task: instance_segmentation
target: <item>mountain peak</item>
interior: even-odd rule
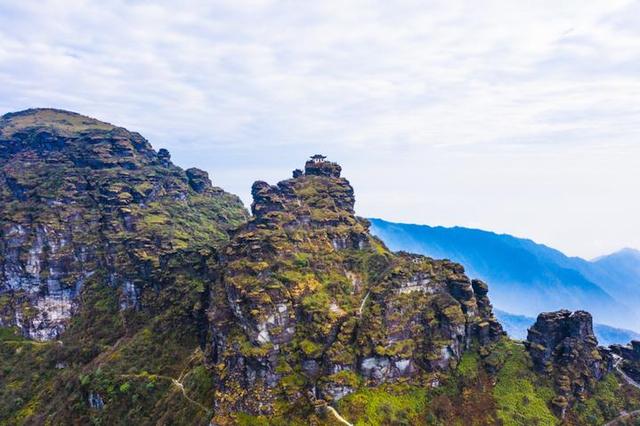
[[[623,260],[636,261],[640,262],[640,250],[634,249],[635,248],[626,247],[612,253],[604,255],[594,258],[591,262],[597,263],[601,263],[606,262],[613,260]]]
[[[613,253],[612,255],[616,255],[631,256],[640,257],[640,250],[638,250],[633,248],[627,247]]]
[[[215,424],[234,424],[235,413],[242,412],[255,416],[279,416],[279,402],[283,395],[310,407],[321,407],[358,391],[362,383],[366,387],[400,382],[409,384],[430,383],[435,386],[440,374],[452,370],[460,361],[463,353],[473,343],[483,347],[499,341],[504,333],[493,315],[486,283],[468,278],[460,265],[405,253],[392,253],[368,232],[369,222],[354,215],[354,190],[346,178],[340,177],[341,167],[316,154],[305,165],[305,172],[295,170],[292,178],[273,185],[258,180],[252,187],[254,218],[234,233],[224,252],[221,280],[213,287],[210,308],[211,364],[215,365],[216,403]]]
[[[306,162],[304,174],[298,169],[294,171],[293,178],[282,181],[276,185],[272,186],[262,181],[255,182],[252,187],[253,202],[252,210],[258,221],[277,219],[278,221],[287,220],[292,220],[299,223],[333,225],[344,224],[353,226],[356,222],[354,208],[355,201],[353,188],[347,179],[340,177],[341,168],[337,163],[325,161],[323,156],[316,155]]]
[[[108,131],[116,129],[117,127],[105,122],[73,112],[59,109],[49,108],[33,108],[17,112],[8,113],[0,117],[0,135],[7,137],[19,132],[31,129],[45,128],[60,134],[70,134],[93,130],[97,130]]]
[[[305,165],[305,174],[308,175],[324,176],[336,178],[339,178],[341,173],[341,166],[334,162],[326,161],[326,157],[317,153],[316,155],[311,156],[310,160],[307,161]]]

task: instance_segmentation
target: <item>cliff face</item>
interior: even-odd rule
[[[529,330],[527,340],[527,347],[535,368],[539,372],[549,375],[554,378],[557,395],[553,400],[552,404],[558,414],[562,417],[567,407],[573,404],[577,400],[585,400],[589,394],[594,390],[596,382],[601,380],[613,367],[613,360],[609,350],[599,347],[593,332],[591,315],[583,311],[572,312],[565,310],[555,312],[543,313],[539,315],[536,322]]]
[[[497,340],[503,332],[492,314],[485,283],[478,281],[471,282],[460,265],[405,253],[393,254],[368,232],[369,222],[354,216],[354,192],[348,181],[340,176],[340,166],[329,162],[307,162],[304,173],[295,170],[293,178],[271,186],[263,181],[253,184],[253,217],[232,239],[225,252],[221,280],[213,286],[210,312],[211,342],[210,358],[217,388],[215,422],[229,422],[234,412],[275,415],[294,400],[301,407],[340,399],[359,387],[403,380],[426,384],[435,379],[437,372],[453,368],[471,343],[485,344]]]
[[[205,171],[174,167],[166,150],[154,151],[140,135],[87,117],[58,110],[29,110],[0,118],[0,424],[334,424],[339,412],[350,422],[372,424],[556,424],[552,406],[565,424],[603,424],[623,411],[637,410],[640,390],[608,373],[614,364],[632,376],[640,360],[638,345],[612,348],[617,357],[597,346],[587,312],[542,314],[530,332],[527,347],[506,338],[494,317],[485,282],[469,279],[460,264],[402,252],[392,253],[369,232],[369,222],[354,215],[354,190],[334,162],[310,161],[291,178],[274,185],[256,181],[250,219],[237,198],[212,185]]]
[[[612,345],[610,348],[613,354],[615,354],[615,364],[632,380],[640,387],[640,341],[633,340],[627,345]]]
[[[117,288],[121,309],[139,309],[144,284],[158,267],[162,255],[189,247],[219,244],[227,238],[227,230],[244,221],[247,216],[238,198],[212,186],[205,172],[191,169],[186,172],[172,164],[166,149],[156,153],[142,136],[91,118],[59,110],[39,109],[4,115],[0,120],[0,268],[0,326],[18,326],[25,336],[44,341],[58,337],[77,308],[78,297],[87,282],[95,281]]]

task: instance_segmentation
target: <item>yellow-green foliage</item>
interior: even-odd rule
[[[299,344],[300,348],[307,357],[311,358],[315,358],[319,357],[322,353],[323,345],[312,341],[307,339],[303,339]]]
[[[584,401],[578,402],[568,415],[576,418],[577,424],[593,426],[598,426],[618,416],[621,411],[631,412],[640,409],[640,391],[633,387],[618,379],[615,373],[610,373],[601,381],[596,386],[592,395]]]
[[[35,126],[45,126],[51,129],[55,129],[64,134],[72,132],[73,133],[90,130],[101,130],[106,131],[113,130],[115,126],[88,117],[73,113],[51,109],[40,109],[37,114],[26,114],[19,116],[13,117],[8,125],[2,129],[2,136],[10,136],[14,131]]]
[[[326,377],[326,381],[336,384],[350,387],[353,389],[357,388],[361,382],[360,376],[354,372],[350,370],[343,370],[336,373]]]
[[[424,424],[420,420],[427,407],[427,390],[423,387],[404,385],[384,385],[373,388],[364,388],[343,398],[338,405],[338,410],[346,419],[359,426],[372,426],[396,424]]]
[[[457,373],[465,379],[470,380],[475,379],[477,376],[479,367],[479,359],[478,354],[474,351],[471,351],[464,353],[457,367]]]
[[[502,421],[505,426],[528,425],[554,425],[559,423],[557,418],[553,415],[548,405],[549,401],[553,398],[554,392],[550,386],[540,381],[541,379],[531,370],[531,362],[523,346],[507,339],[503,339],[494,350],[502,357],[503,364],[497,375],[495,388],[493,392],[497,405],[497,410],[498,419]]]

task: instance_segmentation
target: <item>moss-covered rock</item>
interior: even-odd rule
[[[27,336],[38,339],[53,339],[60,334],[75,311],[83,288],[95,275],[100,275],[103,284],[116,288],[122,309],[139,309],[144,285],[164,254],[189,247],[215,246],[227,240],[227,232],[246,220],[246,213],[238,198],[212,186],[205,173],[191,169],[186,172],[172,164],[168,152],[156,153],[148,142],[139,134],[81,115],[53,109],[38,109],[9,114],[0,117],[0,270],[0,293],[9,300],[0,307],[0,326],[17,325]]]
[[[592,392],[597,382],[603,379],[613,368],[613,360],[608,350],[599,347],[593,331],[591,314],[583,311],[572,312],[565,310],[554,312],[543,313],[539,315],[536,322],[529,330],[527,340],[527,347],[533,361],[534,368],[540,373],[547,375],[553,378],[557,395],[553,399],[551,404],[555,411],[560,417],[564,417],[567,409],[577,400],[584,400],[588,394]]]
[[[246,220],[248,215],[238,198],[212,186],[203,172],[186,172],[172,164],[167,150],[156,153],[141,135],[87,117],[63,111],[44,109],[4,115],[0,122],[0,358],[0,424],[173,424],[208,424],[213,404],[213,380],[204,365],[202,348],[206,340],[209,285],[218,273],[218,248],[228,240],[228,233]],[[14,329],[27,338],[16,337]]]
[[[486,286],[475,283],[480,299],[461,265],[406,253],[393,254],[368,231],[369,223],[354,214],[354,192],[348,181],[340,176],[341,168],[336,163],[309,161],[304,172],[272,186],[262,181],[253,185],[253,218],[235,234],[226,249],[221,280],[213,286],[210,314],[212,342],[211,363],[219,366],[215,421],[221,424],[232,422],[238,411],[277,418],[288,405],[280,402],[295,399],[310,408],[324,400],[333,402],[362,387],[409,380],[415,384],[425,383],[430,373],[450,370],[473,342],[484,344],[494,341],[503,334],[493,315],[486,294]],[[255,349],[248,352],[247,343]]]

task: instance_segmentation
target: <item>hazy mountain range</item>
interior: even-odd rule
[[[595,322],[640,332],[639,310],[640,302],[640,250],[626,249],[591,260],[567,256],[557,250],[530,240],[481,230],[458,227],[453,228],[394,223],[378,219],[371,219],[373,233],[380,237],[391,249],[417,252],[436,258],[447,258],[463,264],[470,276],[486,280],[490,285],[491,299],[497,309],[534,318],[539,312],[564,308],[573,310],[583,309],[593,313]]]

